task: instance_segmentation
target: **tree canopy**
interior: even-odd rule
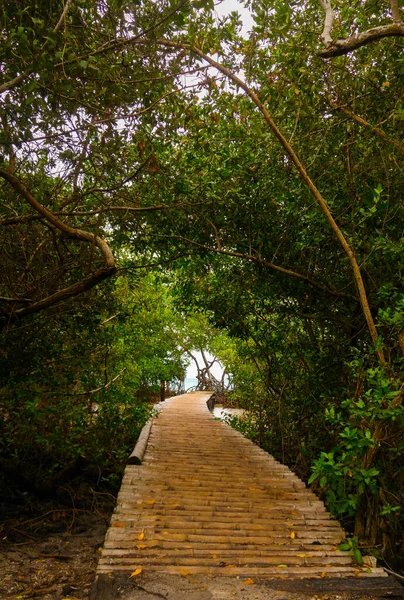
[[[44,408],[57,414],[65,405],[51,401],[69,380],[65,404],[77,407],[80,427],[102,427],[102,410],[96,419],[84,417],[94,390],[113,406],[117,427],[122,420],[119,405],[131,405],[130,397],[163,380],[177,379],[185,367],[183,353],[207,340],[234,379],[234,398],[250,410],[245,431],[279,458],[294,466],[324,494],[335,514],[356,517],[356,533],[387,549],[402,528],[404,481],[396,466],[403,463],[403,408],[404,298],[402,290],[403,246],[403,21],[397,1],[355,4],[322,0],[305,3],[245,0],[253,20],[252,30],[244,34],[236,11],[219,18],[212,1],[53,1],[3,5],[0,24],[2,40],[0,207],[1,247],[0,321],[3,333],[3,413],[10,442],[3,447],[8,456],[38,434],[15,430],[10,414]],[[37,426],[41,449],[51,434]],[[138,406],[137,427],[145,420],[147,410]],[[76,436],[73,415],[66,429]],[[63,435],[55,425],[52,436]]]

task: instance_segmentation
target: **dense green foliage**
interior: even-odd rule
[[[140,429],[152,412],[152,406],[144,402],[154,395],[159,399],[160,381],[182,380],[185,365],[175,340],[165,326],[174,320],[168,305],[162,302],[167,290],[152,277],[141,277],[131,282],[120,280],[72,303],[67,310],[51,313],[23,326],[13,328],[8,333],[2,346],[0,365],[1,397],[1,427],[2,453],[22,465],[33,461],[36,466],[36,479],[46,479],[80,455],[105,470],[119,473],[139,435]]]
[[[242,426],[256,441],[316,485],[336,515],[354,517],[356,534],[385,549],[401,536],[404,503],[402,375],[404,346],[403,245],[403,61],[400,37],[382,39],[326,62],[319,54],[323,15],[319,3],[245,2],[255,21],[251,32],[241,36],[237,14],[218,19],[210,2],[86,2],[63,3],[55,1],[26,6],[18,2],[3,9],[2,22],[4,76],[1,108],[3,153],[0,222],[2,228],[0,322],[4,332],[1,390],[5,454],[22,459],[33,449],[44,463],[58,445],[66,460],[83,452],[109,466],[135,436],[149,411],[138,400],[162,380],[175,380],[184,367],[182,353],[209,344],[232,375],[235,401],[249,409],[249,420]],[[366,3],[360,9],[342,1],[332,35],[343,40],[360,31],[390,22],[391,14],[384,8]],[[139,279],[133,273],[142,266],[156,273]],[[119,279],[95,286],[120,270]]]

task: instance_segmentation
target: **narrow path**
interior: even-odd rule
[[[385,576],[383,569],[358,568],[348,553],[338,551],[337,546],[344,534],[338,522],[330,518],[323,504],[294,474],[229,426],[213,418],[206,405],[210,393],[194,392],[167,400],[153,426],[142,466],[127,466],[116,507],[98,566],[98,573],[132,572],[139,568],[171,574],[275,578]]]

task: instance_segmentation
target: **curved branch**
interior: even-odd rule
[[[11,184],[12,186],[27,202],[34,209],[56,228],[69,238],[76,239],[82,241],[87,241],[96,245],[103,256],[106,268],[116,268],[115,261],[111,250],[105,241],[94,234],[83,230],[73,228],[63,222],[53,213],[47,209],[35,199],[25,186],[17,178],[6,171],[0,169],[0,176]]]
[[[95,234],[68,226],[36,200],[24,185],[13,175],[4,170],[0,170],[0,176],[8,182],[27,202],[36,211],[64,235],[72,239],[88,242],[92,245],[95,245],[100,251],[104,261],[104,266],[72,285],[57,292],[46,298],[32,304],[28,307],[13,311],[6,319],[3,318],[0,327],[15,321],[23,316],[41,311],[53,305],[90,289],[106,278],[112,276],[117,270],[113,254],[106,241]]]
[[[295,166],[301,178],[320,208],[348,258],[351,265],[353,276],[358,292],[361,305],[372,341],[376,344],[379,336],[370,308],[364,283],[361,271],[355,256],[354,252],[334,218],[330,210],[326,201],[310,177],[307,171],[294,149],[279,129],[268,110],[254,91],[243,81],[236,75],[224,66],[205,54],[196,47],[192,47],[191,51],[207,62],[225,75],[240,87],[258,108],[272,132],[278,140]],[[377,350],[376,353],[381,363],[385,366],[386,362],[383,350]]]
[[[404,23],[400,22],[394,22],[389,24],[376,27],[360,33],[356,34],[344,39],[335,40],[328,43],[327,48],[318,52],[317,54],[323,58],[328,58],[345,55],[361,47],[387,37],[404,37]]]

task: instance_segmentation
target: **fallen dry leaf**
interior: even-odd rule
[[[138,567],[135,571],[134,570],[130,576],[130,578],[133,577],[135,577],[142,573],[143,569],[139,567],[139,569]]]
[[[288,568],[286,564],[280,564],[276,566],[278,567],[276,568]]]
[[[250,579],[245,580],[241,583],[244,585],[250,585],[255,584],[255,581],[254,580],[250,578]]]
[[[125,528],[125,524],[122,522],[116,522],[111,525],[111,527],[121,528]]]
[[[150,499],[152,500],[148,500],[146,503],[149,505],[155,505],[153,504],[157,501],[154,499]]]
[[[143,540],[145,536],[144,532],[143,532],[139,534],[138,539],[140,541],[142,541]]]
[[[183,577],[185,577],[189,575],[190,574],[188,570],[184,569],[181,569],[180,571],[180,575]]]
[[[295,539],[296,535],[295,532],[292,531],[290,534],[290,538],[293,539]]]
[[[138,549],[143,549],[147,548],[147,545],[145,544],[137,544],[136,547]]]

